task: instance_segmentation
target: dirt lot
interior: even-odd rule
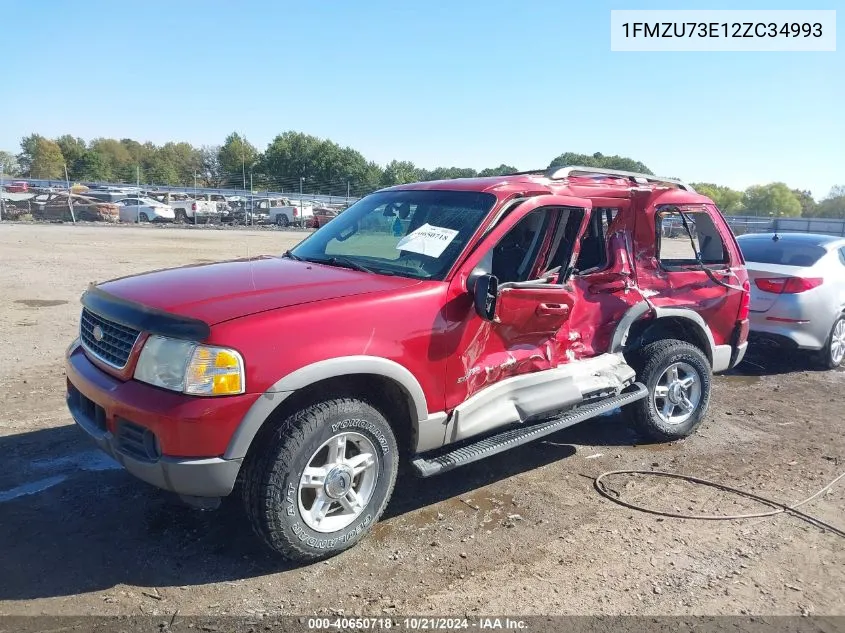
[[[143,270],[285,250],[301,238],[302,233],[0,224],[0,338],[4,361],[0,366],[0,614],[290,614],[333,613],[356,614],[845,614],[845,539],[789,517],[729,522],[674,520],[627,510],[596,495],[591,478],[609,469],[661,469],[713,479],[786,502],[804,499],[845,469],[845,373],[808,370],[800,358],[756,353],[734,375],[717,377],[711,413],[698,434],[683,443],[643,446],[616,415],[564,431],[546,440],[431,480],[401,479],[386,517],[361,545],[327,562],[298,569],[278,563],[257,543],[235,506],[208,514],[189,509],[170,496],[129,477],[96,451],[72,425],[64,404],[63,352],[75,334],[80,307],[77,299],[88,283]],[[618,477],[609,482],[626,499],[681,512],[734,514],[766,508],[710,489],[653,478]],[[845,480],[802,509],[841,527],[845,526]]]

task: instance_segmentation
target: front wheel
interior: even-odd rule
[[[646,385],[649,394],[646,398],[626,406],[623,410],[627,418],[640,433],[655,441],[671,441],[690,436],[703,420],[709,406],[712,371],[707,358],[700,349],[684,341],[669,339],[648,344],[633,354],[631,364],[637,372],[637,379]]]
[[[354,545],[368,532],[384,511],[392,493],[398,470],[398,454],[395,436],[384,416],[368,403],[356,399],[342,398],[314,404],[292,415],[266,433],[259,441],[256,454],[248,456],[245,468],[243,495],[247,513],[254,530],[268,546],[287,559],[298,562],[314,561],[334,555]]]
[[[140,224],[141,223],[145,223],[149,222],[149,219],[146,213],[142,212],[141,212],[138,219]]]

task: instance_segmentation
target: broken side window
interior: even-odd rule
[[[592,210],[589,224],[581,242],[581,248],[575,268],[581,274],[595,272],[608,266],[607,239],[608,228],[618,213],[618,209],[612,208],[597,207]]]
[[[723,240],[718,228],[705,207],[686,207],[669,206],[658,210],[656,215],[657,225],[657,257],[663,268],[682,267],[697,265],[696,251],[700,252],[702,264],[707,265],[720,265],[728,262],[727,253]]]

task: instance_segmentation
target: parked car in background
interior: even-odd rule
[[[114,203],[102,202],[89,197],[75,194],[56,193],[58,194],[40,194],[48,198],[38,201],[31,209],[32,218],[37,220],[60,221],[72,221],[74,215],[77,221],[100,221],[114,223],[118,222],[120,206]],[[71,203],[73,208],[73,217],[71,211]]]
[[[122,191],[112,190],[87,190],[83,195],[104,202],[118,202],[132,195],[137,195],[137,193],[133,194]]]
[[[120,212],[120,222],[136,222],[140,223],[153,222],[173,222],[175,219],[175,212],[173,208],[161,202],[145,197],[134,197],[122,199],[117,203],[121,205]]]
[[[322,207],[324,208],[317,208],[313,209],[313,216],[309,225],[312,228],[318,229],[320,228],[339,215],[341,211],[337,209],[328,208]]]
[[[187,193],[166,191],[162,192],[151,191],[147,193],[147,197],[170,206],[174,211],[176,223],[207,223],[221,219],[221,214],[217,211],[217,203],[206,200],[196,200]]]
[[[823,367],[834,368],[841,366],[845,360],[845,238],[825,235],[791,233],[779,234],[744,234],[737,239],[744,256],[751,286],[750,322],[751,340],[761,344],[770,344],[811,352]]]
[[[5,190],[10,193],[25,193],[29,191],[29,184],[25,181],[15,181],[5,185]]]

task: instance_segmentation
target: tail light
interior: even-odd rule
[[[763,291],[776,294],[795,294],[804,292],[820,286],[823,282],[823,278],[783,277],[776,278],[759,278],[755,280],[756,286]]]
[[[743,291],[739,310],[738,319],[739,321],[743,321],[749,317],[750,307],[750,284],[748,280],[745,280],[742,285]]]
[[[297,217],[298,213],[298,211],[296,207],[293,207],[293,216],[296,217]]]
[[[193,211],[197,211],[197,204],[195,201],[193,204],[192,202],[191,210]]]

